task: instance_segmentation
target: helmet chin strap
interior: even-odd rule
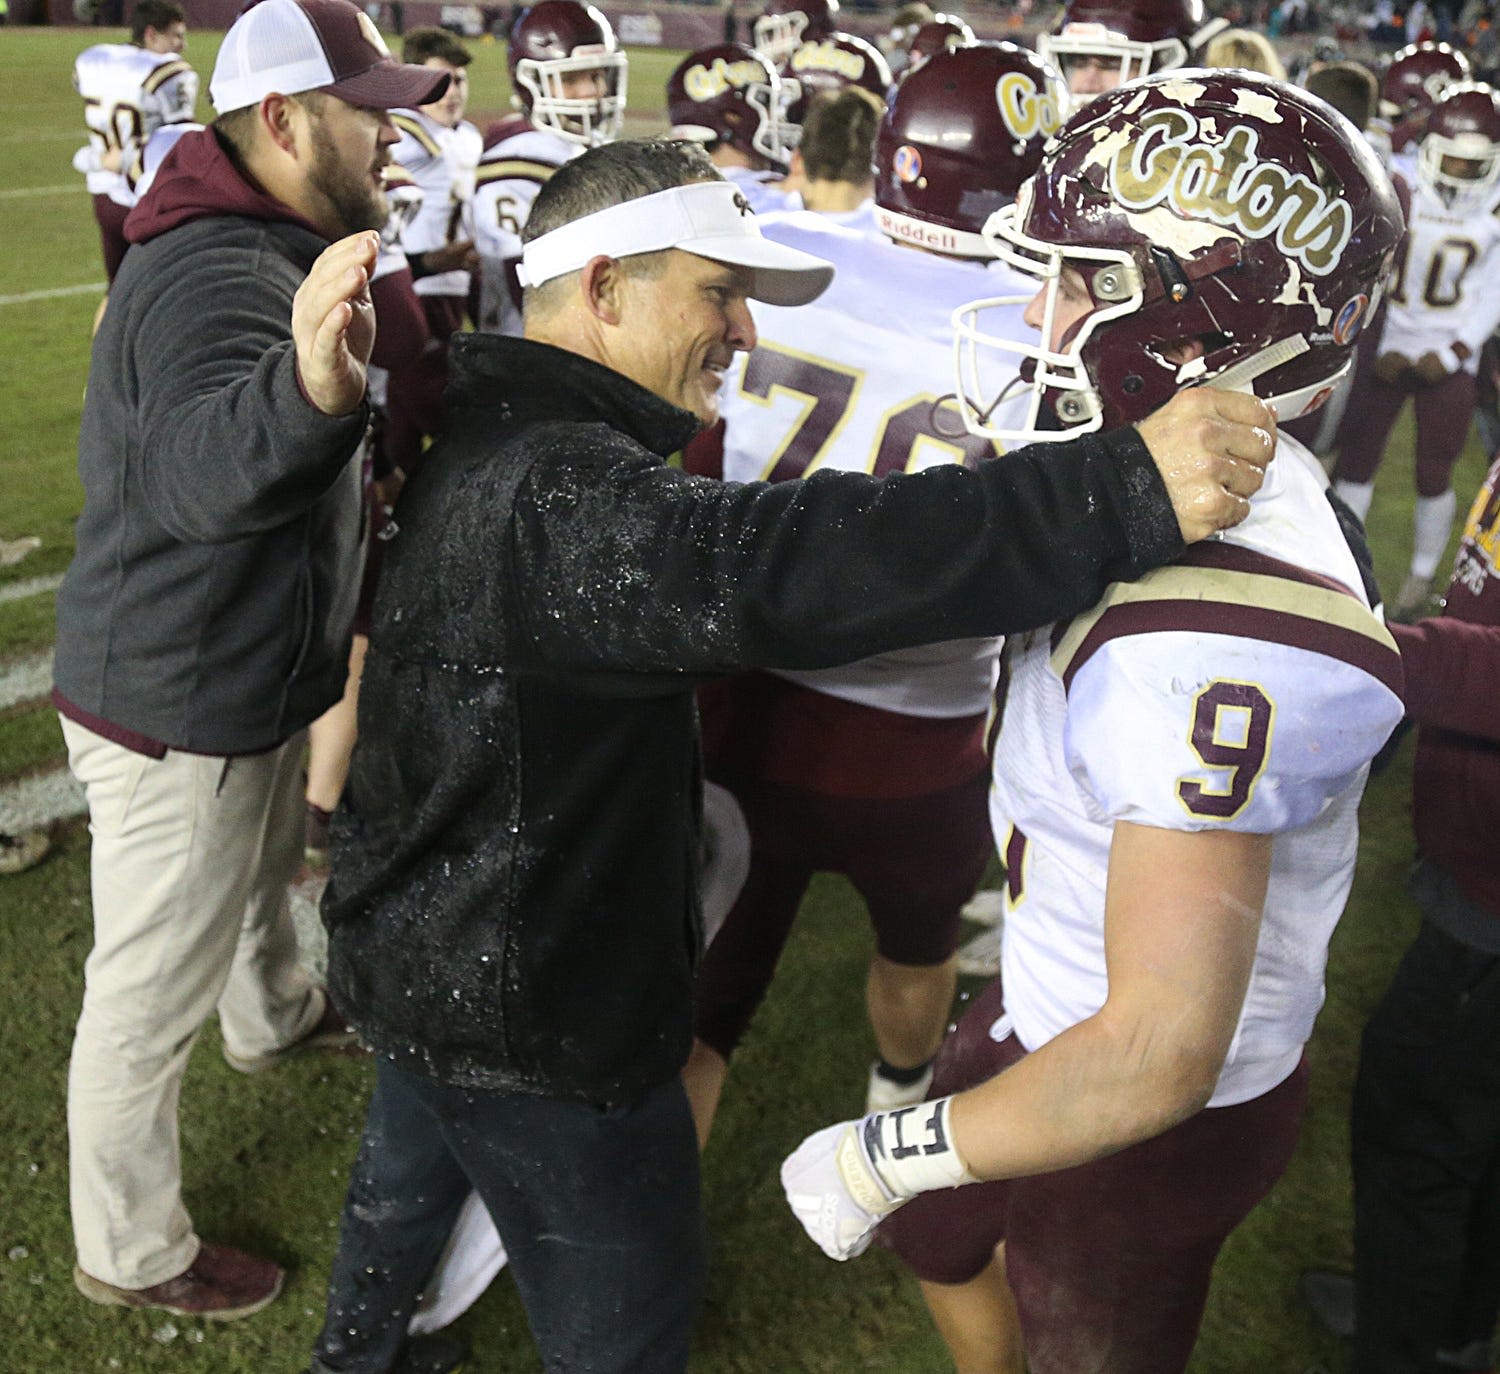
[[[1202,355],[1183,365],[1179,370],[1177,380],[1180,385],[1189,385],[1204,381],[1218,388],[1248,392],[1252,390],[1252,383],[1259,377],[1282,366],[1310,350],[1310,345],[1304,336],[1299,334],[1285,338],[1209,377],[1205,377],[1206,361]]]

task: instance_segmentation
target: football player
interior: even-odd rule
[[[863,1250],[877,1226],[917,1276],[961,1374],[1076,1374],[1172,1374],[1188,1366],[1217,1249],[1287,1165],[1306,1095],[1303,1048],[1321,1001],[1327,942],[1347,895],[1357,850],[1356,811],[1369,761],[1402,715],[1400,660],[1310,454],[1285,439],[1244,524],[1176,565],[1113,588],[1089,614],[1006,643],[989,809],[1008,872],[1003,975],[973,1005],[944,1045],[929,1102],[818,1131],[787,1160],[781,1174],[794,1213],[829,1255],[845,1259]],[[1132,420],[1197,381],[1250,388],[1288,415],[1305,410],[1340,372],[1401,239],[1401,206],[1372,149],[1321,103],[1258,74],[1192,71],[1149,78],[1095,99],[1057,135],[1015,206],[991,220],[984,237],[1040,287],[1025,310],[1041,341],[1024,347],[1028,419],[1018,426],[996,411],[976,373],[982,354],[1017,351],[987,321],[1009,298],[976,301],[960,318],[960,401],[971,429],[987,437],[1069,435]]]
[[[793,148],[797,145],[801,128],[813,97],[821,92],[834,92],[851,85],[861,87],[883,103],[892,84],[890,67],[874,45],[855,35],[836,32],[799,45],[779,70],[787,95],[784,138]]]
[[[475,125],[464,119],[471,54],[451,33],[438,27],[412,29],[403,40],[403,60],[448,72],[451,80],[440,100],[422,109],[392,111],[392,119],[402,137],[391,154],[421,193],[414,210],[391,239],[403,254],[435,348],[422,350],[409,364],[390,368],[385,448],[390,463],[409,475],[420,462],[424,438],[431,434],[446,373],[446,345],[451,335],[463,327],[476,252],[469,224],[472,189],[484,139]]]
[[[1471,66],[1465,54],[1444,42],[1426,41],[1407,45],[1393,55],[1381,78],[1378,110],[1367,131],[1367,136],[1389,168],[1392,158],[1413,152],[1426,129],[1426,121],[1437,101],[1448,87],[1471,78]]]
[[[1411,621],[1427,609],[1435,573],[1447,544],[1457,507],[1450,476],[1467,437],[1475,405],[1480,351],[1500,323],[1500,95],[1488,86],[1462,82],[1448,87],[1429,115],[1416,159],[1396,158],[1393,166],[1411,180],[1408,230],[1388,295],[1383,326],[1370,366],[1361,369],[1335,443],[1340,454],[1334,471],[1336,490],[1363,519],[1371,505],[1375,478],[1397,416],[1411,396],[1417,424],[1413,550],[1408,575],[1392,608],[1392,618]]]
[[[801,44],[829,37],[836,30],[840,0],[767,0],[764,11],[753,23],[753,46],[779,68]]]
[[[1188,65],[1212,36],[1227,26],[1226,19],[1206,21],[1202,0],[1071,0],[1063,10],[1054,33],[1037,35],[1037,52],[1063,74],[1075,106],[1105,91],[1142,76]]]
[[[978,42],[975,33],[962,18],[954,15],[939,13],[918,27],[906,50],[908,56],[903,70],[911,70],[938,52],[954,46],[968,46]]]
[[[705,688],[701,702],[708,771],[743,807],[751,835],[750,876],[701,969],[696,1045],[685,1076],[702,1140],[709,1131],[731,1055],[765,991],[813,872],[845,873],[865,900],[877,933],[866,993],[878,1055],[867,1084],[871,1107],[921,1100],[951,1006],[959,906],[970,897],[989,856],[983,733],[998,645],[987,640],[939,644],[827,671],[748,674]],[[1008,44],[943,51],[906,77],[895,93],[875,144],[877,237],[811,212],[769,217],[764,234],[837,264],[834,284],[812,308],[754,310],[759,344],[724,382],[724,448],[718,465],[697,451],[692,466],[737,481],[786,481],[825,468],[889,474],[994,456],[993,444],[965,433],[952,399],[952,310],[986,288],[991,252],[979,232],[989,213],[1007,202],[1040,162],[1043,141],[1060,125],[1061,80],[1033,54]]]
[[[556,169],[589,147],[615,140],[622,130],[627,91],[627,59],[606,16],[592,5],[575,0],[541,0],[518,13],[509,33],[507,61],[517,113],[491,127],[485,135],[485,150],[476,173],[473,206],[474,239],[482,264],[479,328],[520,335],[520,286],[515,275],[521,254],[520,236],[537,192]]]
[[[828,216],[845,225],[873,233],[873,150],[878,128],[886,109],[882,101],[858,85],[849,85],[837,90],[817,93],[806,110],[787,185],[794,188],[788,195],[788,209],[802,208]]]
[[[776,70],[764,55],[740,43],[720,43],[690,53],[671,73],[665,86],[670,137],[704,143],[716,167],[741,189],[752,209],[759,214],[770,208],[784,208],[785,197],[775,187],[788,171],[792,151],[783,138],[785,93]]]
[[[113,281],[128,245],[123,230],[125,218],[136,197],[126,178],[126,170],[136,161],[152,133],[161,126],[193,120],[199,77],[183,56],[186,40],[186,13],[175,0],[141,0],[133,12],[130,44],[98,44],[85,49],[74,62],[73,84],[84,102],[89,143],[74,156],[73,166],[85,174],[100,232],[107,279]]]

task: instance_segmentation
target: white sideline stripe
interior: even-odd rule
[[[63,574],[52,574],[0,584],[0,604],[23,599],[57,590],[63,579]]]
[[[71,183],[64,185],[59,185],[17,188],[0,190],[0,199],[14,199],[58,195],[74,193],[80,189],[78,183]]]
[[[98,293],[102,293],[106,290],[107,282],[96,282],[63,287],[46,289],[11,295],[0,296],[0,306],[22,304],[40,300]]]
[[[0,663],[0,711],[23,703],[42,700],[48,697],[51,689],[54,651],[49,649],[27,656]]]
[[[64,765],[55,770],[31,776],[0,786],[0,831],[14,834],[85,814],[86,804],[83,790]]]

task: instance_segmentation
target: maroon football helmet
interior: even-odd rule
[[[793,128],[784,135],[794,145],[812,98],[821,92],[838,90],[856,84],[884,101],[892,80],[890,69],[883,56],[873,44],[852,34],[836,32],[818,40],[800,45],[779,72],[787,102],[784,121]]]
[[[1460,82],[1448,87],[1432,109],[1419,150],[1418,177],[1439,192],[1451,203],[1471,207],[1491,198],[1500,175],[1500,93],[1482,83]]]
[[[1126,81],[1187,65],[1214,34],[1226,27],[1227,20],[1206,20],[1202,0],[1071,0],[1064,10],[1056,32],[1037,36],[1037,52],[1061,73],[1076,97],[1089,97]],[[1085,88],[1079,85],[1078,70],[1093,61],[1115,63],[1119,77]]]
[[[535,126],[586,147],[613,141],[621,133],[626,99],[627,60],[605,15],[592,5],[575,0],[541,0],[520,12],[509,33],[507,60],[514,97]],[[582,74],[597,74],[593,90],[584,95],[573,93]]]
[[[1204,381],[1250,388],[1288,419],[1318,407],[1351,363],[1355,339],[1375,308],[1405,226],[1399,201],[1375,153],[1349,123],[1301,89],[1249,72],[1185,70],[1148,78],[1093,99],[1049,142],[1041,166],[1010,207],[992,218],[984,233],[1006,264],[1038,282],[1043,335],[1038,343],[1015,343],[1015,311],[1025,295],[976,302],[958,313],[960,405],[973,432],[1003,439],[1057,437],[1039,425],[1049,404],[1065,435],[1136,422],[1155,410],[1184,386]],[[1029,361],[1029,415],[1002,414],[990,360],[997,353]],[[1083,299],[1088,312],[1063,330]]]
[[[837,29],[838,0],[766,0],[765,9],[753,24],[753,44],[778,68],[787,62],[800,44],[830,36]]]
[[[1448,85],[1470,79],[1470,63],[1464,54],[1446,43],[1424,42],[1407,46],[1394,54],[1382,78],[1379,113],[1387,119],[1394,120],[1429,112]]]
[[[708,143],[724,143],[747,155],[784,167],[791,155],[782,138],[780,79],[766,56],[742,44],[724,42],[691,53],[671,72],[666,87],[668,113],[672,137]]]
[[[905,71],[909,72],[936,54],[952,47],[969,46],[977,42],[974,32],[961,17],[945,14],[936,14],[933,19],[920,25],[907,46],[908,60]]]
[[[885,235],[955,255],[989,259],[996,254],[980,233],[991,214],[1012,201],[1022,183],[1038,169],[1045,141],[1061,127],[1067,96],[1059,76],[1035,54],[1009,43],[970,45],[937,52],[905,76],[893,93],[875,144],[875,195],[877,224]]]

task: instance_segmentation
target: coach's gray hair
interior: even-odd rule
[[[701,144],[676,140],[622,140],[594,148],[559,168],[540,189],[522,232],[523,245],[573,221],[616,205],[679,186],[723,179]],[[523,312],[547,312],[566,297],[576,274],[570,273],[534,288],[524,290]],[[660,271],[669,250],[655,253],[633,255],[624,260],[628,270],[646,276]]]

